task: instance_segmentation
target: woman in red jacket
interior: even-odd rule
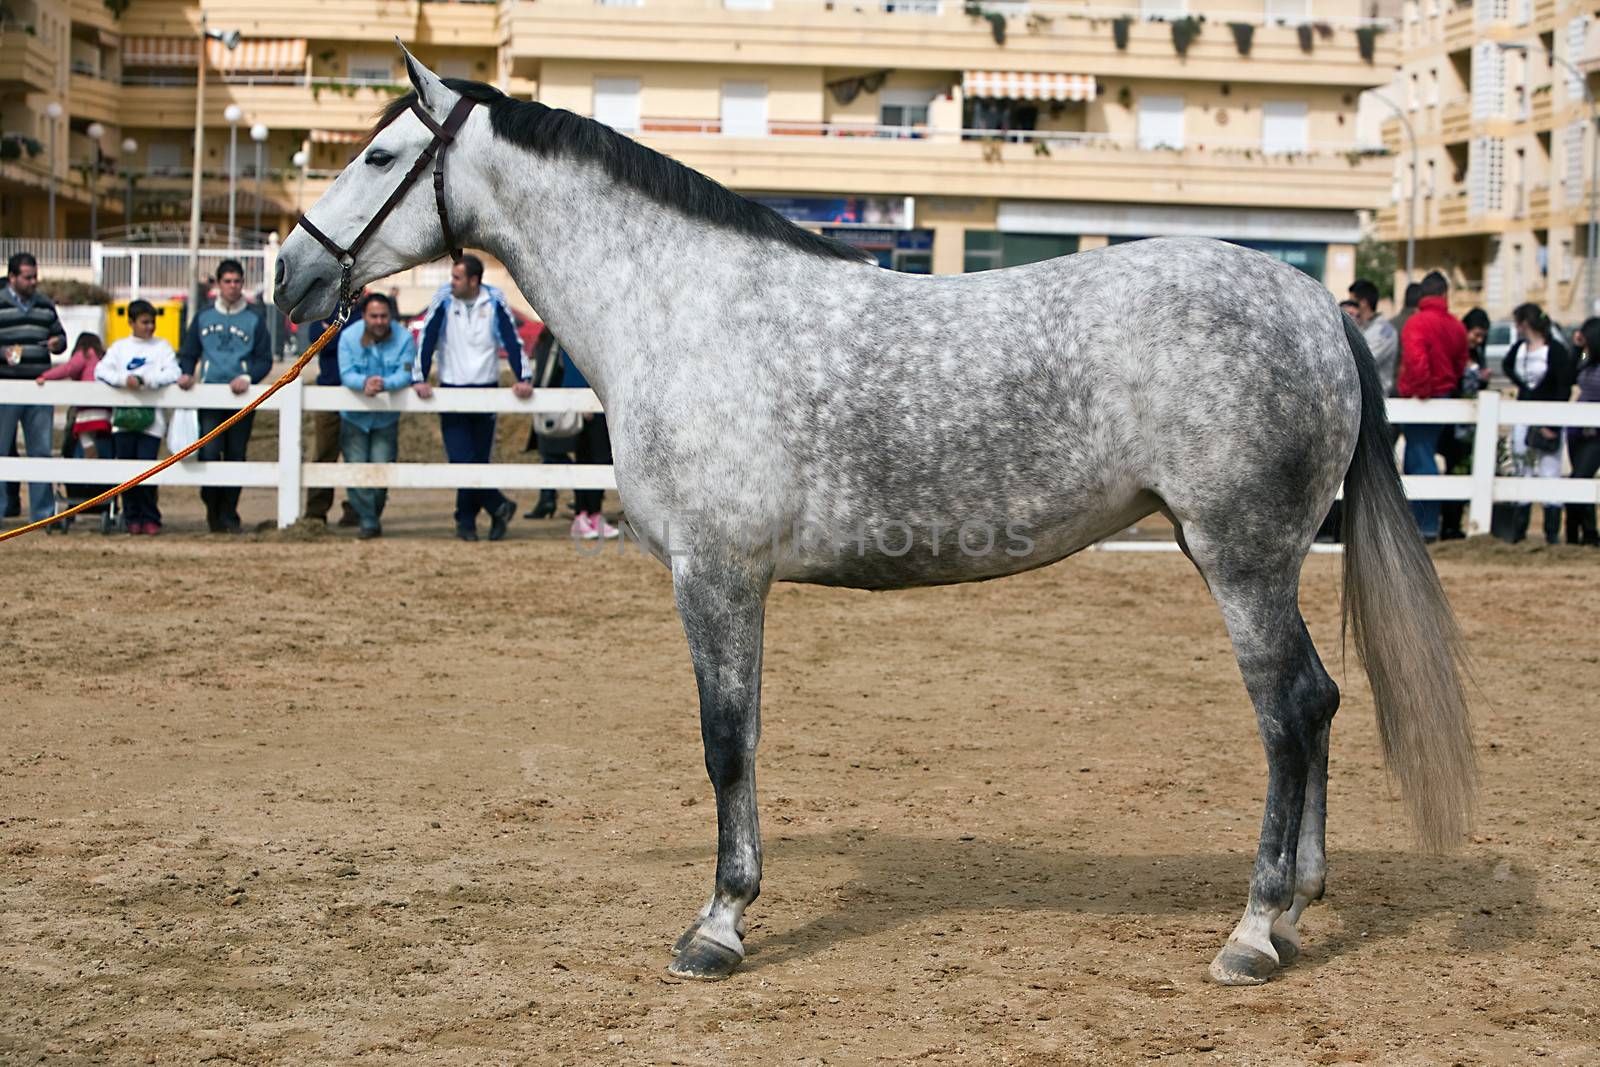
[[[1421,284],[1422,295],[1416,312],[1408,318],[1402,330],[1401,359],[1396,392],[1401,397],[1428,399],[1451,397],[1457,389],[1469,359],[1469,343],[1464,325],[1448,310],[1448,282],[1442,273],[1435,271],[1425,276]],[[1405,438],[1403,470],[1406,475],[1439,475],[1437,455],[1441,432],[1451,428],[1443,424],[1418,423],[1400,426]],[[1411,501],[1411,508],[1425,541],[1438,541],[1441,525],[1441,510],[1439,501]]]

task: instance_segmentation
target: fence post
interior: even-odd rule
[[[1469,532],[1474,535],[1488,534],[1491,530],[1494,482],[1497,473],[1501,396],[1497,390],[1485,389],[1476,396],[1477,411],[1471,476],[1472,484],[1470,503]]]
[[[142,256],[140,250],[136,247],[129,250],[130,269],[129,300],[142,299],[141,284],[141,262]]]
[[[91,282],[97,286],[105,287],[104,266],[104,243],[95,239],[90,244],[90,254]]]
[[[278,466],[278,524],[280,528],[291,526],[301,517],[302,495],[302,441],[303,383],[298,377],[280,390]]]

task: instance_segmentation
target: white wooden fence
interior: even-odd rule
[[[280,415],[277,462],[204,463],[190,459],[153,478],[153,484],[277,487],[279,526],[292,525],[301,515],[303,489],[321,487],[385,487],[393,489],[501,488],[506,489],[616,489],[613,467],[597,465],[402,463],[398,464],[307,463],[302,449],[302,416],[305,411],[365,410],[431,414],[448,411],[517,414],[562,411],[601,412],[595,393],[586,389],[537,389],[529,400],[520,400],[508,389],[439,389],[426,401],[409,390],[368,398],[342,387],[307,386],[296,380],[262,406]],[[1389,419],[1396,423],[1476,424],[1472,475],[1405,476],[1405,494],[1413,500],[1464,500],[1470,504],[1470,533],[1488,533],[1493,502],[1600,503],[1600,479],[1498,477],[1497,448],[1503,427],[1519,425],[1600,427],[1600,404],[1511,401],[1487,391],[1474,399],[1388,400]],[[165,408],[235,408],[259,393],[263,387],[254,387],[240,398],[223,385],[135,393],[95,383],[0,381],[0,403],[48,403],[58,406],[151,406]],[[0,458],[0,481],[112,484],[138,474],[146,465],[134,460]]]

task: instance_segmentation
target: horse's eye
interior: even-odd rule
[[[365,161],[368,165],[380,168],[385,168],[392,164],[395,158],[392,153],[381,149],[372,149],[366,154]]]

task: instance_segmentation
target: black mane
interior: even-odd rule
[[[818,257],[861,262],[869,257],[851,245],[806,231],[771,209],[740,196],[710,178],[619,133],[597,121],[536,102],[519,101],[486,84],[464,79],[446,78],[443,83],[453,91],[488,107],[493,131],[500,138],[544,156],[563,156],[597,163],[610,178],[692,218],[763,239],[772,240]],[[411,107],[417,95],[412,91],[388,103],[374,131],[381,129]]]

